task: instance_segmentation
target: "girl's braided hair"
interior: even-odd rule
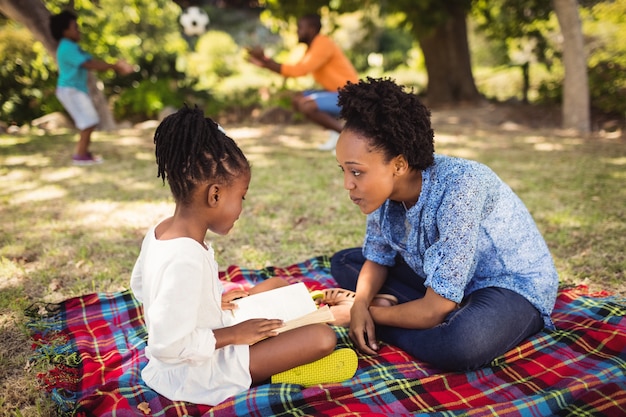
[[[386,78],[375,79],[368,77],[356,83],[350,82],[339,91],[338,103],[341,108],[341,116],[345,121],[344,129],[352,131],[365,137],[373,149],[381,150],[388,161],[401,154],[405,157],[410,167],[416,170],[423,170],[434,163],[434,134],[430,122],[430,112],[412,91],[406,92],[403,86],[397,85],[393,80]]]
[[[157,177],[167,180],[174,198],[178,202],[184,204],[189,203],[192,192],[198,183],[207,181],[219,183],[229,184],[237,177],[250,172],[250,164],[245,156],[234,140],[227,136],[217,123],[210,119],[205,117],[202,111],[196,106],[192,109],[186,105],[177,112],[165,118],[157,128],[154,137],[156,161],[158,168]]]

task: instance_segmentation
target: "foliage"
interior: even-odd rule
[[[626,115],[626,56],[626,45],[623,40],[626,39],[626,0],[616,0],[609,2],[601,2],[594,5],[590,8],[584,18],[584,27],[589,47],[589,80],[591,96],[593,106],[601,111]]]
[[[416,38],[428,35],[431,29],[448,19],[450,13],[458,10],[469,11],[471,6],[472,0],[448,0],[444,2],[437,0],[388,0],[382,3],[372,0],[341,0],[337,1],[321,0],[294,1],[290,0],[266,0],[261,1],[275,16],[285,19],[297,17],[303,14],[319,12],[326,10],[331,10],[338,13],[349,13],[359,10],[363,11],[373,8],[380,8],[381,14],[392,14],[397,13],[403,16],[401,23],[411,29]]]
[[[213,87],[225,78],[238,74],[242,65],[244,64],[244,60],[238,46],[230,35],[226,32],[210,30],[201,36],[196,45],[196,50],[179,59],[179,69],[190,77],[198,79],[197,88],[202,89],[209,89]]]
[[[173,79],[162,78],[164,79],[149,79],[138,81],[132,88],[124,89],[114,103],[114,114],[117,119],[121,119],[135,121],[139,122],[148,119],[157,119],[161,111],[167,107],[179,108],[185,103],[193,103],[203,107],[208,99],[208,93],[199,93],[184,81],[177,81]]]
[[[323,18],[324,30],[338,42],[362,75],[404,74],[407,83],[426,86],[424,64],[417,40],[454,10],[464,12],[472,6],[471,27],[476,34],[471,42],[475,74],[495,74],[488,77],[505,78],[512,73],[517,81],[521,72],[507,67],[531,62],[531,97],[542,102],[560,100],[563,71],[559,58],[560,49],[558,25],[548,2],[536,0],[457,0],[444,2],[429,0],[388,0],[383,2],[348,0],[315,0],[303,1],[267,0],[260,2],[265,8],[259,24],[259,8],[246,9],[220,8],[203,3],[211,18],[210,32],[188,44],[182,35],[178,21],[179,7],[173,0],[74,0],[83,34],[81,45],[95,56],[109,58],[124,57],[141,69],[131,76],[119,77],[112,72],[98,74],[107,95],[114,105],[115,117],[133,120],[154,116],[164,107],[186,101],[205,103],[218,113],[235,109],[238,102],[249,108],[274,104],[266,96],[280,95],[283,89],[309,88],[308,79],[282,81],[279,77],[246,64],[242,47],[256,42],[267,47],[270,54],[281,61],[296,46],[295,19],[306,12],[320,12]],[[21,124],[61,107],[54,95],[56,68],[52,58],[29,35],[27,30],[12,22],[1,20],[0,25],[0,53],[7,58],[0,63],[0,119]],[[625,57],[626,0],[605,1],[589,0],[580,3],[586,41],[589,48],[590,86],[593,106],[605,112],[624,113]],[[50,11],[56,13],[68,4],[65,0],[43,0]],[[505,90],[514,92],[521,89],[516,83]],[[489,80],[478,80],[482,87]]]
[[[476,0],[473,5],[472,14],[477,29],[494,42],[502,43],[508,52],[507,56],[510,63],[518,65],[533,62],[539,62],[550,66],[555,57],[553,48],[549,48],[549,40],[558,29],[555,19],[551,19],[551,3],[541,0]]]
[[[544,103],[559,103],[562,99],[562,85],[563,69],[560,61],[561,47],[560,30],[554,14],[549,3],[541,0],[479,0],[474,2],[473,15],[478,30],[489,39],[494,49],[506,50],[507,65],[517,65],[528,63],[545,65],[553,74],[541,82],[538,88],[538,101]],[[604,1],[582,1],[580,10],[588,55],[589,77],[589,87],[592,107],[606,113],[626,114],[626,103],[623,98],[626,94],[626,46],[622,40],[626,37],[626,0]]]
[[[55,82],[48,68],[49,60],[47,56],[43,54],[42,45],[32,45],[32,37],[29,31],[12,23],[8,23],[0,29],[0,56],[4,57],[0,66],[0,120],[21,124],[32,119],[60,109],[60,105],[54,97]]]

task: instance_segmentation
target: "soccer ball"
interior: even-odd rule
[[[204,10],[196,6],[192,6],[185,9],[181,15],[179,21],[183,28],[185,35],[190,36],[200,36],[206,32],[209,21],[209,16]]]

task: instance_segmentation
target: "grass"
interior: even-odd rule
[[[40,369],[29,362],[30,342],[24,324],[23,310],[35,301],[56,302],[89,292],[127,289],[130,272],[146,229],[173,211],[169,190],[156,178],[151,129],[96,133],[93,150],[106,158],[104,165],[93,167],[75,167],[68,163],[75,139],[75,133],[43,134],[36,132],[20,136],[0,136],[0,307],[0,416],[54,416],[54,409],[38,387],[36,375]],[[626,147],[623,139],[581,138],[561,135],[555,130],[503,130],[487,123],[456,123],[454,118],[434,112],[437,152],[472,158],[488,164],[521,196],[536,220],[547,241],[564,284],[588,283],[593,288],[626,294],[624,281],[626,236]],[[322,254],[330,255],[337,250],[362,244],[365,218],[347,197],[336,162],[331,154],[314,150],[326,139],[325,132],[312,125],[271,126],[270,125],[226,126],[229,134],[237,140],[253,164],[253,177],[242,216],[228,237],[209,236],[222,268],[232,263],[256,269],[270,264],[283,266]]]

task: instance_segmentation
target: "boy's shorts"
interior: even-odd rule
[[[320,90],[308,90],[303,92],[303,96],[312,98],[316,103],[319,110],[324,112],[329,113],[335,116],[339,116],[340,108],[337,103],[338,101],[338,92],[332,92]]]
[[[94,105],[89,95],[84,92],[74,88],[68,87],[57,87],[56,92],[56,96],[74,121],[75,125],[79,130],[83,130],[95,126],[100,122],[99,117]]]

